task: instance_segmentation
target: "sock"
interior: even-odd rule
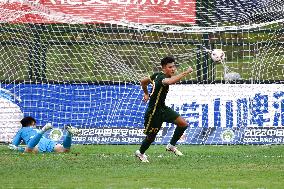
[[[139,149],[141,154],[144,154],[145,152],[150,146],[152,142],[148,140],[145,138],[142,142],[141,147],[140,145],[140,149]]]
[[[144,154],[146,150],[150,147],[151,143],[154,142],[155,139],[157,134],[155,133],[153,134],[148,134],[144,140],[143,140],[139,150],[141,154]]]
[[[184,132],[187,128],[187,126],[185,127],[179,127],[177,126],[175,130],[171,140],[170,143],[171,145],[175,146],[178,140],[180,139]]]
[[[63,147],[67,149],[70,149],[71,148],[72,138],[71,134],[68,132],[67,133],[67,134],[64,139],[63,142]]]
[[[38,133],[29,141],[27,146],[29,147],[27,148],[33,149],[39,142],[42,137],[44,132],[42,132],[42,131]]]

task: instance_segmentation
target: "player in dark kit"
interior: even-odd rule
[[[178,113],[173,110],[165,105],[165,100],[169,89],[169,85],[174,84],[179,81],[184,77],[191,73],[194,70],[190,67],[184,72],[174,76],[176,70],[175,61],[174,57],[166,57],[161,60],[162,72],[158,73],[154,73],[152,76],[145,78],[141,80],[141,85],[144,92],[144,101],[146,102],[150,99],[147,110],[146,109],[144,120],[144,124],[145,128],[144,132],[146,136],[141,145],[139,150],[135,151],[135,156],[139,158],[140,161],[145,162],[149,162],[146,155],[145,156],[145,151],[149,148],[152,142],[154,142],[155,138],[161,127],[163,122],[174,123],[177,125],[170,143],[166,146],[166,150],[174,153],[178,156],[184,155],[175,147],[177,142],[183,134],[186,129],[188,125],[185,119],[181,117]],[[153,86],[152,91],[149,96],[148,88],[147,86],[151,83]]]

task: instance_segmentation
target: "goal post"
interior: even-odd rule
[[[170,87],[167,104],[183,116],[189,122],[189,128],[179,142],[183,144],[268,144],[284,142],[282,128],[284,123],[283,88],[280,84],[284,81],[283,70],[284,55],[283,46],[283,9],[284,3],[276,0],[256,1],[217,0],[213,1],[157,0],[105,0],[95,1],[91,0],[79,1],[64,0],[60,1],[50,0],[46,1],[36,0],[15,0],[11,1],[0,1],[0,70],[1,90],[0,102],[14,108],[11,117],[17,109],[16,119],[20,120],[22,116],[34,116],[40,126],[50,122],[57,128],[47,135],[61,141],[64,125],[70,124],[80,129],[81,136],[74,138],[75,143],[84,144],[139,144],[143,138],[143,117],[146,106],[142,101],[142,91],[139,85],[140,79],[161,70],[159,63],[161,58],[168,55],[175,56],[179,72],[192,65],[194,72],[180,83]],[[156,144],[166,144],[170,139],[174,125],[165,123],[156,140]],[[222,49],[226,56],[224,64],[212,62],[209,51],[214,49]],[[6,133],[10,123],[16,121],[0,111],[0,117],[4,119],[1,129]],[[228,81],[225,76],[231,73],[239,73],[240,79]],[[0,137],[1,142],[10,142],[10,138]],[[19,97],[20,101],[14,98]]]

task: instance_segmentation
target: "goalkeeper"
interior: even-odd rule
[[[154,73],[152,76],[145,78],[141,80],[141,85],[144,92],[144,101],[146,102],[150,99],[144,118],[144,124],[145,128],[144,132],[146,135],[145,139],[143,140],[139,150],[135,151],[135,156],[139,158],[140,161],[144,162],[148,162],[145,152],[150,146],[152,142],[154,142],[155,138],[161,127],[163,122],[174,123],[177,125],[171,140],[169,144],[166,146],[166,150],[175,153],[175,155],[179,156],[183,155],[175,146],[177,142],[183,134],[186,129],[188,125],[185,119],[181,117],[178,113],[173,110],[165,105],[165,100],[169,89],[169,85],[174,84],[178,82],[184,77],[191,73],[193,70],[190,66],[185,72],[175,75],[176,68],[175,63],[175,59],[172,57],[166,57],[161,60],[162,72],[158,73]],[[147,86],[151,83],[153,84],[151,95],[149,95]]]
[[[50,124],[45,125],[41,130],[35,128],[36,122],[36,120],[32,117],[26,117],[21,120],[22,127],[17,133],[13,139],[12,144],[8,145],[11,150],[16,150],[22,152],[26,152],[30,153],[31,152],[35,153],[40,152],[56,152],[60,153],[65,152],[69,152],[71,147],[72,139],[73,134],[74,136],[79,134],[79,130],[76,128],[69,126],[66,127],[67,133],[63,141],[63,145],[59,144],[54,141],[43,136],[44,133],[49,130],[53,128],[54,127]],[[18,145],[23,141],[27,145],[25,148]]]

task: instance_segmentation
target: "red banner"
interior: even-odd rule
[[[10,16],[6,18],[7,22],[20,23],[96,23],[127,22],[143,23],[166,24],[170,24],[195,23],[195,14],[196,0],[28,0],[0,0],[0,11],[1,15],[6,12],[7,15],[16,14],[15,19],[12,21]],[[1,22],[5,21],[2,15]]]

